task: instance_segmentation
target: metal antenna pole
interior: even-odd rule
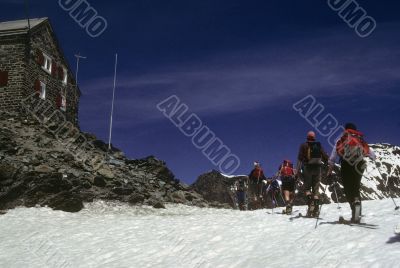
[[[112,132],[113,120],[114,106],[115,94],[116,84],[117,68],[118,58],[118,54],[116,54],[115,57],[115,66],[114,79],[113,90],[112,103],[110,119],[110,125],[109,136],[108,149],[110,152],[111,148]]]
[[[30,19],[29,0],[25,0],[25,8],[26,16],[28,24],[28,32],[30,32],[31,27],[30,23]]]
[[[341,209],[340,204],[339,206],[339,201],[336,188],[336,181],[333,185],[334,189],[334,191],[336,199],[337,205],[337,209]]]

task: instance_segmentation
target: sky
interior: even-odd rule
[[[295,161],[299,146],[305,139],[307,131],[316,129],[293,109],[293,104],[311,94],[324,108],[324,114],[332,114],[340,124],[355,122],[369,143],[381,142],[400,145],[400,51],[399,47],[400,3],[395,0],[376,1],[370,0],[358,1],[359,5],[376,21],[377,27],[368,37],[362,38],[325,1],[267,0],[240,1],[236,0],[217,0],[188,1],[183,0],[87,1],[108,23],[103,35],[93,38],[54,0],[30,0],[29,14],[30,18],[49,17],[72,70],[76,71],[74,54],[79,53],[88,58],[80,62],[79,82],[82,93],[79,116],[82,131],[93,133],[100,139],[108,140],[115,54],[118,53],[118,61],[113,136],[112,143],[132,158],[141,158],[152,155],[165,161],[176,177],[190,184],[201,174],[218,168],[169,120],[157,108],[157,104],[174,94],[204,123],[241,161],[235,174],[249,174],[254,161],[260,161],[268,177],[273,174],[284,158]],[[25,1],[11,0],[0,0],[2,21],[26,18]],[[318,136],[327,151],[332,151],[326,137]]]

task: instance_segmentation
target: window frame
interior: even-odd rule
[[[51,57],[44,53],[42,53],[43,55],[44,60],[43,62],[42,69],[47,72],[47,73],[52,74],[52,71],[53,61]]]
[[[61,94],[61,101],[60,110],[64,112],[66,112],[67,106],[67,102],[65,94]]]
[[[63,71],[63,77],[62,81],[63,85],[67,85],[68,83],[68,72],[66,68],[64,67],[62,67]]]
[[[44,101],[46,98],[46,85],[43,81],[39,81],[40,83],[40,89],[39,98],[43,99]]]

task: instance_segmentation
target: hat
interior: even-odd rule
[[[345,126],[346,131],[347,129],[356,130],[357,130],[357,128],[355,124],[351,123],[346,123]]]
[[[307,140],[315,140],[316,136],[315,132],[311,131],[310,130],[307,134]]]
[[[254,166],[260,166],[260,163],[258,161],[254,161]]]

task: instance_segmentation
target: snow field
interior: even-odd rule
[[[394,211],[392,200],[363,201],[363,221],[373,226],[352,226],[335,224],[340,214],[350,219],[350,210],[348,204],[341,204],[342,209],[338,211],[336,203],[322,206],[320,225],[314,230],[315,219],[299,218],[278,214],[282,209],[276,209],[272,215],[270,210],[248,211],[244,212],[229,210],[205,209],[176,205],[169,205],[167,210],[158,210],[147,207],[133,207],[123,204],[98,202],[86,205],[84,210],[75,214],[71,214],[44,208],[17,208],[0,217],[0,267],[214,267],[398,267],[400,252],[400,237],[394,234],[394,227],[400,223],[400,211]],[[305,215],[306,207],[295,207]]]

